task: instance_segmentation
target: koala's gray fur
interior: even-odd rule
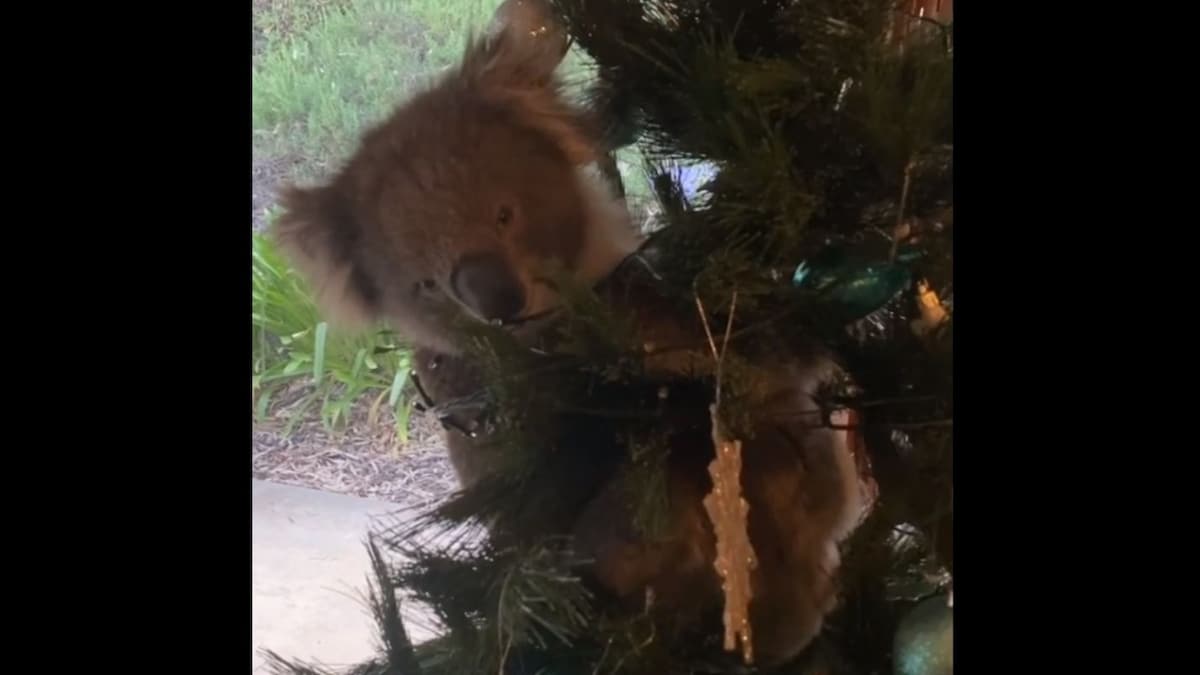
[[[606,277],[639,243],[624,209],[589,167],[599,152],[585,116],[564,102],[552,76],[563,51],[555,39],[514,28],[511,1],[502,7],[495,30],[470,44],[459,67],[397,109],[389,119],[365,134],[357,152],[327,186],[288,192],[276,234],[281,247],[317,288],[320,304],[331,318],[350,325],[385,318],[417,345],[416,370],[436,401],[469,394],[486,384],[457,344],[449,323],[465,316],[486,320],[520,319],[553,307],[555,295],[538,277],[546,262],[557,262],[588,284]],[[856,469],[842,432],[818,427],[812,393],[836,371],[830,361],[811,349],[792,357],[775,356],[762,373],[773,403],[761,411],[761,429],[744,447],[743,487],[750,506],[750,536],[758,556],[751,615],[758,661],[769,664],[793,657],[813,638],[834,602],[839,540],[851,530],[861,512]],[[713,568],[714,541],[701,500],[711,486],[704,463],[682,454],[671,470],[669,485],[675,520],[668,538],[647,542],[635,535],[630,515],[615,484],[597,495],[572,527],[577,546],[596,559],[595,579],[614,593],[638,603],[652,587],[658,609],[682,614],[720,608],[720,586]],[[647,336],[702,335],[694,316],[676,316],[657,305],[649,293],[631,297]],[[446,441],[460,481],[469,485],[486,470],[487,456],[466,435],[450,430]],[[687,367],[712,362],[706,354],[695,354]],[[667,370],[684,366],[675,361],[657,364]]]

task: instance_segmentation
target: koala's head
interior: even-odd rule
[[[385,318],[418,344],[454,352],[451,324],[461,318],[516,324],[553,308],[556,294],[542,272],[554,264],[585,282],[596,280],[637,245],[624,210],[587,170],[597,150],[585,118],[561,97],[552,73],[565,52],[561,43],[503,22],[513,20],[506,4],[497,15],[500,29],[470,43],[459,66],[443,79],[396,110],[391,117],[365,135],[356,153],[327,185],[309,189],[292,189],[283,196],[284,211],[275,230],[280,247],[313,285],[324,313],[341,324],[359,324]]]

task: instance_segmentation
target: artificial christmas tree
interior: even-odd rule
[[[415,108],[484,94],[496,111],[513,104],[545,113],[523,121],[574,154],[587,155],[550,92],[549,73],[571,39],[595,64],[582,115],[607,151],[636,141],[646,155],[661,208],[644,243],[589,284],[563,270],[545,272],[558,300],[553,312],[537,320],[448,323],[414,355],[427,409],[445,422],[464,489],[441,505],[373,535],[374,603],[384,649],[359,673],[887,673],[898,666],[892,652],[901,620],[919,600],[946,590],[952,568],[952,216],[951,31],[940,3],[898,7],[882,1],[509,0],[490,34],[470,46],[462,68]],[[327,191],[295,194],[280,231],[308,270],[335,270],[336,291],[358,293],[360,309],[390,303],[379,248],[356,249],[372,231],[352,224],[370,216],[336,195],[389,189],[356,165],[406,146],[413,107],[369,138],[356,160]],[[429,604],[444,630],[439,640],[413,647],[399,618],[400,595]],[[512,295],[493,293],[502,272],[479,277],[478,263],[461,289],[457,266],[451,284],[468,303],[502,312]],[[710,166],[713,176],[698,193],[681,185],[679,165]],[[441,165],[431,159],[398,179],[439,186]],[[499,208],[499,231],[535,212],[527,201]],[[437,290],[431,279],[413,284],[413,296]],[[438,121],[454,130],[454,108],[446,107]],[[312,251],[323,244],[340,257],[319,260]],[[284,672],[318,672],[278,659]],[[493,171],[472,174],[491,187]]]

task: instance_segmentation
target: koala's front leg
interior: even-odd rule
[[[764,430],[743,445],[743,491],[749,506],[748,527],[758,564],[752,575],[753,597],[749,611],[754,631],[755,650],[762,663],[780,662],[794,657],[813,639],[836,604],[836,577],[840,561],[838,544],[848,530],[857,511],[857,483],[853,461],[844,461],[844,448],[836,432],[826,429],[815,432],[794,427]]]
[[[865,507],[858,469],[846,430],[828,427],[814,397],[816,381],[826,379],[826,363],[784,369],[788,382],[762,409],[752,438],[744,439],[742,485],[749,508],[749,535],[759,563],[752,576],[754,598],[750,608],[756,651],[764,664],[792,659],[815,637],[836,604],[836,578],[840,564],[839,546],[859,521]]]

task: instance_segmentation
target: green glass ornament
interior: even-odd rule
[[[921,602],[901,621],[894,638],[894,674],[899,675],[953,675],[953,612],[946,595],[939,595]]]

